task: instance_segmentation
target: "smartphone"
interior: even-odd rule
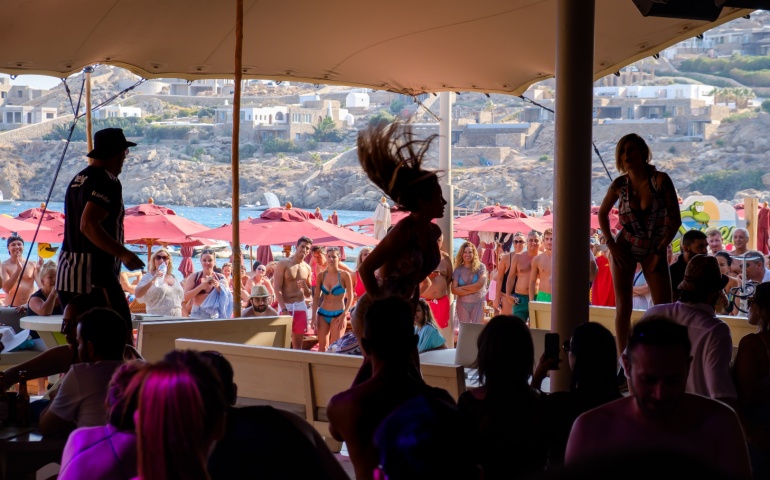
[[[559,333],[545,333],[545,345],[544,354],[546,358],[553,358],[558,361],[559,357],[559,351],[560,347],[559,342]]]

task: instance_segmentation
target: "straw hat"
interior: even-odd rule
[[[264,285],[256,285],[252,287],[251,293],[249,298],[269,297],[270,295],[269,291],[267,289]]]
[[[703,291],[710,293],[721,290],[727,285],[729,278],[721,273],[717,259],[711,256],[700,254],[691,258],[687,264],[685,272],[684,280],[678,285],[678,289],[682,291]]]
[[[9,352],[18,347],[28,339],[30,332],[29,330],[23,330],[17,334],[14,331],[13,327],[7,326],[2,326],[0,329],[0,341],[2,344],[2,352]]]

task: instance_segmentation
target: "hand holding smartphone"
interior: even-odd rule
[[[558,333],[546,333],[544,342],[545,344],[544,355],[545,359],[550,358],[554,359],[554,366],[549,370],[558,369],[559,355],[560,346],[559,335]]]

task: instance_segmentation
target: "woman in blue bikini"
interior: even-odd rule
[[[345,332],[347,324],[346,315],[352,303],[353,289],[350,273],[339,270],[340,254],[338,247],[330,247],[326,249],[327,266],[326,270],[319,272],[316,278],[316,288],[314,294],[312,310],[312,320],[318,338],[319,352],[325,352],[330,342],[334,342],[342,336]]]

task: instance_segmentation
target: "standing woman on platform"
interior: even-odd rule
[[[672,299],[672,288],[667,257],[667,248],[677,233],[681,220],[677,193],[672,181],[666,173],[658,171],[650,162],[652,157],[650,149],[643,139],[636,134],[629,134],[620,139],[616,147],[616,168],[621,175],[611,183],[599,211],[599,222],[612,258],[611,268],[616,299],[615,333],[619,353],[625,349],[630,328],[633,279],[638,261],[641,265],[643,273],[647,281],[654,304],[670,303]],[[615,238],[611,235],[609,212],[618,201],[619,219],[622,228]]]

